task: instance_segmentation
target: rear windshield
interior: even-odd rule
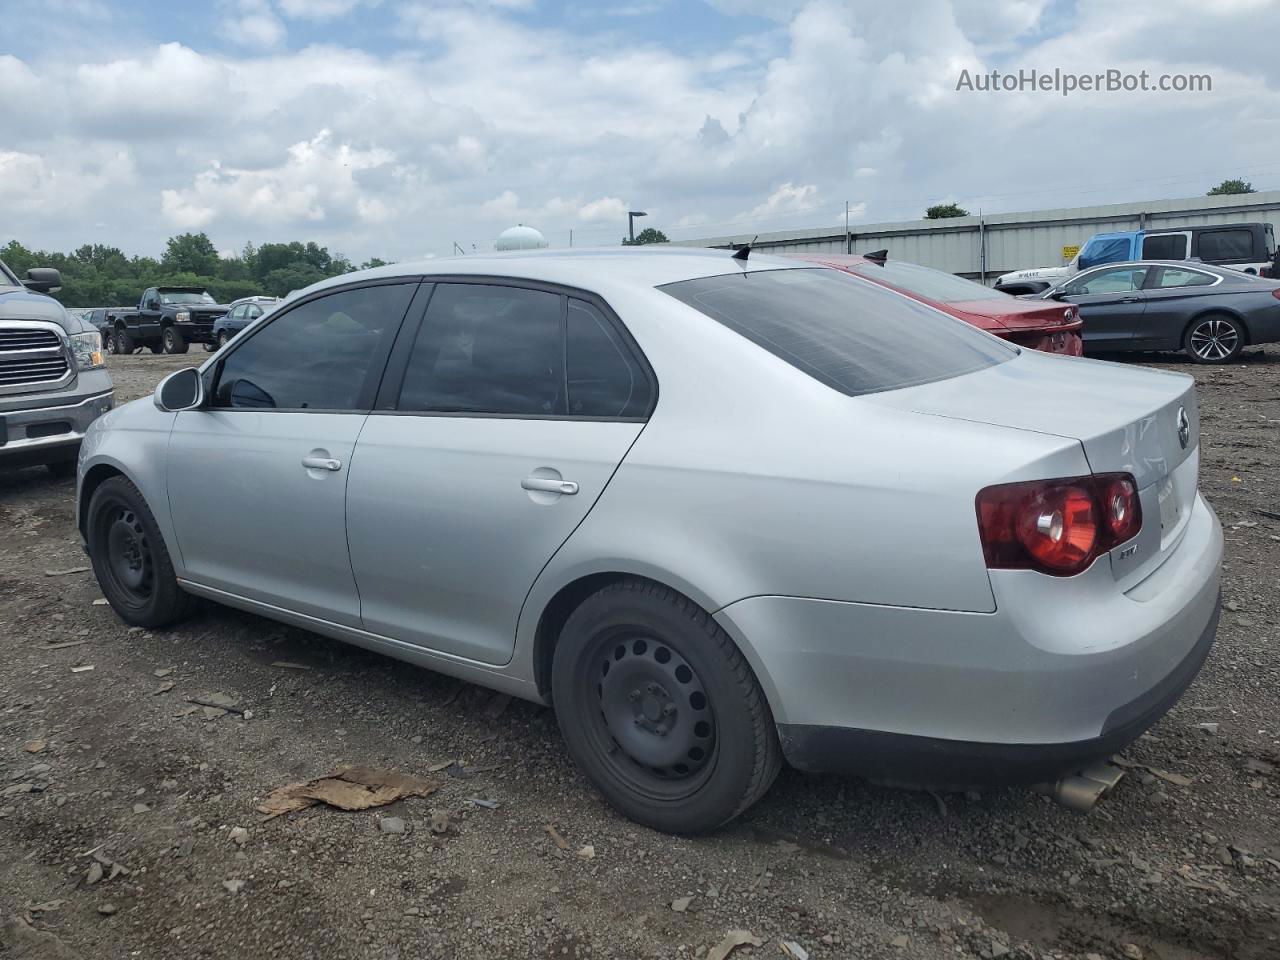
[[[887,261],[882,264],[869,261],[848,266],[848,270],[890,285],[936,302],[951,303],[987,300],[1009,300],[1008,295],[977,283],[939,270],[901,261]]]
[[[1017,350],[941,312],[888,289],[828,268],[744,272],[667,284],[660,289],[729,328],[822,383],[850,396],[891,390],[954,377],[1003,362],[1016,355]]]

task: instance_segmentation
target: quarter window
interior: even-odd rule
[[[1198,249],[1200,258],[1207,262],[1236,260],[1241,261],[1251,258],[1253,247],[1251,232],[1247,229],[1219,230],[1201,233],[1198,239]]]
[[[544,291],[489,284],[442,283],[437,286],[410,355],[397,407],[405,411],[534,416],[564,415],[564,344],[561,333],[561,296]]]
[[[1210,285],[1214,283],[1217,278],[1213,276],[1197,271],[1168,268],[1164,268],[1156,279],[1156,288],[1172,288],[1190,286]]]
[[[367,409],[365,386],[372,375],[379,372],[391,339],[402,320],[416,288],[416,283],[367,287],[335,293],[307,302],[278,316],[247,339],[222,362],[214,395],[214,406],[231,408],[339,410]]]
[[[626,343],[622,341],[617,331],[595,307],[583,301],[569,299],[566,323],[569,413],[574,416],[619,418],[645,416],[651,402],[651,383]]]

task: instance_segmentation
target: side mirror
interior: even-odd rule
[[[1061,302],[1065,301],[1070,294],[1063,288],[1053,290],[1049,291],[1044,294],[1045,298]]]
[[[26,287],[32,291],[46,293],[60,291],[62,284],[59,270],[52,268],[32,268],[27,271],[26,278],[23,282]]]
[[[175,412],[198,409],[204,404],[204,386],[200,371],[196,368],[187,368],[169,375],[161,381],[154,395],[154,402],[157,408],[166,412]]]

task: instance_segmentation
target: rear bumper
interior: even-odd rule
[[[1218,618],[1222,531],[1211,509],[1198,495],[1180,541],[1157,570],[1126,590],[1118,586],[1109,563],[1102,561],[1075,578],[1050,578],[1027,571],[991,571],[997,606],[995,613],[968,613],[781,597],[754,597],[726,606],[715,617],[741,645],[766,690],[789,762],[798,767],[943,786],[1043,780],[1120,749],[1162,716],[1196,675],[1213,641]]]
[[[1073,742],[1024,744],[962,741],[820,725],[782,724],[778,728],[787,762],[799,769],[862,775],[893,783],[961,789],[974,786],[1028,784],[1054,781],[1067,772],[1079,770],[1112,756],[1137,739],[1168,711],[1198,674],[1215,639],[1220,609],[1220,601],[1191,651],[1171,672],[1135,700],[1122,704],[1105,717],[1099,736]]]
[[[32,397],[22,397],[25,407],[16,411],[0,407],[0,465],[8,467],[23,466],[75,459],[81,442],[90,424],[114,405],[114,392],[103,374],[108,389],[86,396],[50,396],[48,406],[31,406]]]

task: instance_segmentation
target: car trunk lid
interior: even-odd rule
[[[984,327],[994,325],[1011,332],[1024,332],[1053,330],[1070,327],[1078,322],[1078,316],[1072,306],[1053,302],[1048,307],[1042,303],[1022,301],[1009,297],[949,303],[949,307],[968,316],[986,321]]]
[[[918,413],[1003,426],[1079,440],[1093,473],[1128,472],[1136,478],[1143,511],[1142,531],[1136,539],[1112,551],[1112,566],[1118,580],[1127,581],[1145,574],[1177,543],[1194,504],[1198,483],[1199,422],[1193,377],[1100,361],[1054,357],[1025,350],[1014,360],[962,376],[863,398],[879,404]]]

